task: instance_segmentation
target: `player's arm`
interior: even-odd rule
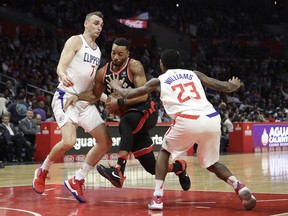
[[[74,56],[81,47],[82,45],[82,40],[77,36],[71,36],[66,42],[61,53],[60,58],[58,63],[56,72],[60,79],[66,87],[73,86],[73,81],[71,80],[72,78],[67,76],[66,69],[69,64]]]
[[[230,92],[232,92],[238,89],[241,85],[240,79],[236,78],[238,77],[232,77],[234,78],[227,80],[229,81],[222,81],[206,76],[205,74],[198,71],[194,71],[200,80],[203,85],[204,86],[212,89],[217,91],[229,93]]]
[[[104,66],[98,70],[96,74],[94,87],[93,88],[93,93],[97,101],[98,100],[100,99],[105,102],[105,98],[104,100],[105,96],[107,100],[107,96],[104,92],[106,88],[106,87],[103,80],[104,76],[104,70],[105,66]]]
[[[96,72],[95,81],[94,85],[93,90],[80,93],[81,94],[71,96],[71,97],[66,100],[64,108],[65,110],[70,105],[74,105],[78,100],[89,101],[87,102],[93,103],[100,99],[105,102],[107,98],[107,96],[103,93],[105,89],[104,83],[103,83],[102,79],[104,71],[103,67]]]
[[[147,81],[145,73],[144,68],[140,61],[136,60],[134,60],[129,63],[129,67],[133,80],[133,82],[136,88],[139,87],[144,86]],[[139,97],[131,99],[125,101],[125,105],[131,105],[147,101],[148,95],[149,94],[144,94]]]
[[[130,87],[129,89],[125,88],[125,89],[121,87],[121,81],[120,81],[116,79],[110,81],[111,88],[113,88],[115,92],[125,98],[133,98],[138,97],[149,94],[150,93],[154,91],[160,91],[160,80],[157,78],[152,78],[152,79],[145,83],[145,85],[137,88],[131,89]]]
[[[85,92],[78,94],[78,100],[82,100],[87,101],[92,103],[95,102],[101,98],[101,96],[105,89],[105,84],[104,86],[103,79],[104,67],[101,67],[96,73],[94,85],[93,90]]]

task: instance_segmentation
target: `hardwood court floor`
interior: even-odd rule
[[[27,216],[31,215],[38,216],[82,216],[91,215],[110,216],[114,215],[129,216],[151,215],[156,216],[213,215],[253,215],[257,216],[272,215],[284,216],[288,214],[288,152],[269,152],[271,153],[222,155],[220,161],[228,166],[234,174],[250,188],[257,199],[257,206],[251,211],[245,211],[231,187],[221,181],[212,174],[198,166],[197,157],[189,156],[182,157],[188,161],[188,172],[192,181],[192,185],[190,191],[182,191],[178,181],[178,177],[173,174],[168,174],[165,183],[164,211],[152,211],[147,209],[147,204],[150,200],[154,187],[154,177],[144,171],[137,160],[129,160],[125,173],[127,178],[122,189],[114,187],[94,170],[87,176],[85,184],[86,188],[84,192],[89,201],[87,204],[78,203],[63,185],[63,181],[73,176],[81,163],[58,163],[53,165],[50,171],[51,180],[47,182],[46,192],[42,195],[36,194],[31,187],[34,171],[40,164],[6,166],[4,169],[0,169],[0,216]],[[104,161],[100,162],[105,165],[109,162],[114,165],[115,161]]]

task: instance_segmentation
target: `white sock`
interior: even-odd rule
[[[55,162],[53,161],[51,161],[48,156],[47,156],[43,163],[42,164],[40,168],[43,170],[49,170],[50,166]]]
[[[84,162],[80,169],[76,172],[75,179],[80,181],[80,180],[84,179],[93,168],[94,167],[90,166],[87,162]]]
[[[233,187],[235,190],[237,187],[237,183],[240,181],[234,176],[230,176],[229,178],[228,176],[227,183]]]
[[[153,194],[153,196],[163,196],[164,192],[163,188],[164,182],[163,180],[159,180],[155,179],[155,190]]]

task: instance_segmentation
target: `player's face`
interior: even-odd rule
[[[129,56],[129,52],[125,46],[119,46],[115,44],[113,44],[111,52],[111,56],[112,64],[116,66],[116,67],[120,66],[124,66],[123,65],[126,61]]]
[[[84,28],[88,30],[88,31],[92,37],[98,37],[100,34],[102,30],[103,26],[103,19],[96,15],[92,15],[89,19],[85,21],[84,26],[86,27]]]

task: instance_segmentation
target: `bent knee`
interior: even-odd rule
[[[71,137],[66,137],[68,138],[62,138],[62,148],[66,150],[68,150],[72,148],[76,143],[76,136],[75,138]]]
[[[105,139],[104,139],[100,141],[97,142],[97,144],[103,148],[106,148],[104,149],[109,150],[110,149],[112,145],[112,141],[111,138],[107,138]]]
[[[202,167],[205,168],[209,171],[212,172],[215,172],[213,171],[217,168],[218,162],[214,163],[213,164],[206,167]]]

